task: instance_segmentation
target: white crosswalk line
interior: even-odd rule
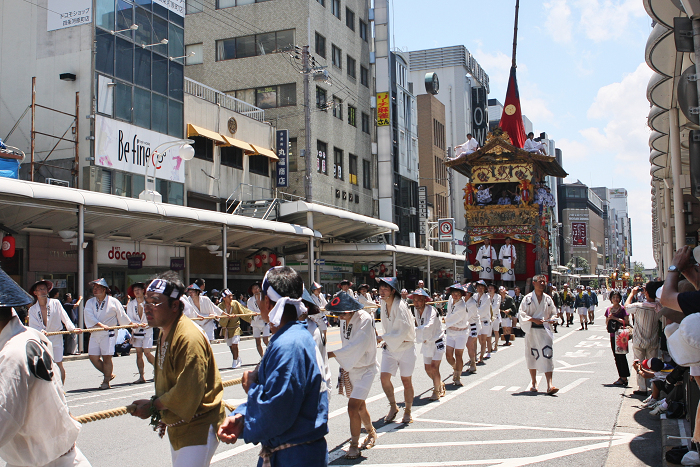
[[[517,391],[520,387],[518,386],[512,386],[507,389],[507,392],[513,392]]]
[[[590,378],[580,378],[565,386],[559,390],[559,394],[562,394],[567,392],[581,384],[589,379]]]
[[[495,386],[489,390],[493,391],[499,391],[505,388],[505,386]]]

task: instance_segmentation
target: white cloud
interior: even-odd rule
[[[552,0],[551,2],[542,4],[547,12],[546,27],[547,30],[554,40],[569,43],[572,39],[573,24],[571,20],[571,10],[566,0]]]
[[[549,109],[545,100],[541,98],[524,98],[521,92],[521,101],[522,113],[528,117],[532,121],[534,125],[542,126],[550,120],[554,116],[553,112]]]
[[[642,62],[635,71],[623,77],[622,81],[601,87],[587,112],[588,126],[579,131],[580,138],[575,140],[563,139],[557,140],[557,146],[563,150],[564,167],[570,175],[566,181],[571,182],[579,178],[586,184],[592,183],[597,186],[620,187],[628,188],[628,199],[632,228],[634,260],[641,261],[648,267],[654,266],[651,238],[651,211],[648,137],[650,133],[645,121],[650,107],[646,99],[646,87],[652,71]]]
[[[574,0],[580,12],[580,25],[587,37],[595,42],[599,42],[624,37],[627,32],[631,17],[640,17],[646,14],[641,1],[637,0],[622,0],[618,1],[606,0]]]

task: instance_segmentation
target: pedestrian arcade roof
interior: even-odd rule
[[[430,266],[432,270],[445,268],[450,269],[454,266],[454,261],[463,262],[465,257],[459,255],[397,245],[396,246],[383,243],[323,243],[321,247],[320,258],[325,259],[335,258],[350,262],[363,262],[368,263],[391,262],[393,258],[393,253],[396,253],[397,266],[404,267],[427,267],[428,258],[430,258]]]
[[[393,223],[335,208],[314,203],[308,203],[304,201],[294,201],[280,203],[280,219],[284,221],[307,226],[307,213],[313,213],[313,228],[322,234],[324,238],[340,238],[353,241],[363,240],[377,235],[399,230],[398,226]]]
[[[299,225],[258,219],[177,205],[161,203],[39,183],[2,178],[0,182],[0,224],[14,231],[57,233],[64,230],[77,231],[79,205],[85,206],[84,227],[87,238],[132,241],[194,247],[210,244],[221,245],[223,225],[228,227],[227,241],[229,249],[252,250],[264,247],[273,248],[298,243],[306,244],[310,237],[321,238],[321,233]]]

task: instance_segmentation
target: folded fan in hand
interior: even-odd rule
[[[468,269],[472,270],[470,271],[478,272],[483,271],[483,267],[474,265],[468,265]]]
[[[494,269],[499,273],[504,274],[508,272],[508,268],[501,266],[496,266]]]

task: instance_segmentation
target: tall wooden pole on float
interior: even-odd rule
[[[512,67],[517,68],[516,61],[517,39],[518,24],[519,6],[519,0],[516,0],[515,12],[514,31],[513,47],[512,56]]]

